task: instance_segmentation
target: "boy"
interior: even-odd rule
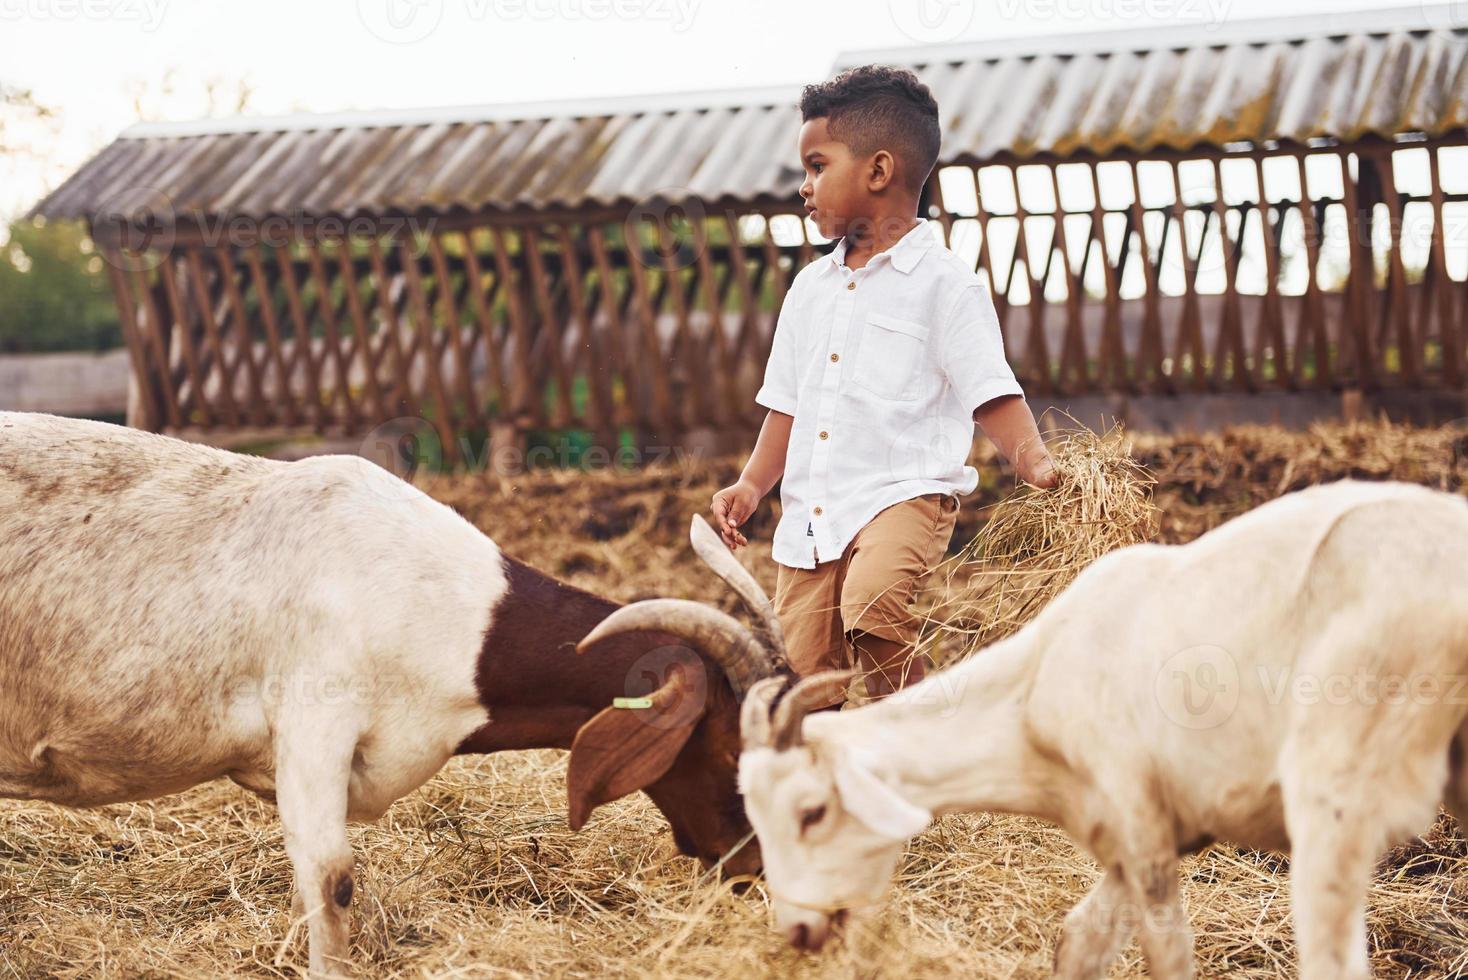
[[[851,666],[848,643],[872,696],[880,698],[923,677],[922,661],[913,655],[919,624],[909,608],[919,586],[945,554],[957,518],[958,496],[976,488],[978,472],[967,464],[975,421],[1027,483],[1053,488],[1057,475],[1020,388],[1004,356],[997,318],[984,280],[934,237],[929,221],[916,215],[921,191],[938,157],[940,138],[937,105],[928,88],[906,69],[869,65],[850,69],[802,92],[799,152],[806,176],[799,193],[824,238],[842,237],[832,251],[800,270],[784,300],[757,402],[769,410],[741,479],[712,497],[713,522],[731,551],[748,542],[739,529],[781,476],[783,514],[773,537],[772,557],[778,563],[775,602],[792,668],[801,675]]]

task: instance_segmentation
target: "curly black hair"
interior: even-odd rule
[[[928,87],[906,68],[871,64],[848,68],[826,82],[808,85],[803,89],[800,101],[802,121],[826,116],[831,136],[848,145],[859,158],[885,148],[900,160],[899,172],[909,190],[919,195],[938,158],[941,136],[937,102]]]

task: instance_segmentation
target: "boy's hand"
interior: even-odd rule
[[[1005,459],[1011,461],[1020,479],[1038,488],[1047,490],[1055,488],[1059,482],[1059,473],[1039,431],[1026,401],[1022,395],[1002,395],[986,402],[974,410],[973,417]]]
[[[1059,475],[1052,458],[1047,452],[1042,458],[1034,462],[1028,467],[1028,471],[1020,474],[1021,479],[1037,488],[1049,490],[1054,488],[1058,485]]]
[[[736,551],[738,547],[747,544],[747,538],[737,529],[756,509],[762,496],[752,483],[741,480],[733,485],[719,491],[713,496],[711,505],[714,518],[714,525],[731,551]]]

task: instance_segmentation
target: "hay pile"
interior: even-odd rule
[[[702,877],[692,861],[675,856],[662,820],[640,795],[606,807],[577,835],[565,824],[564,755],[543,751],[458,760],[376,823],[350,829],[362,882],[353,950],[366,976],[857,977],[1045,977],[1061,917],[1097,877],[1093,864],[1054,829],[1021,817],[947,816],[911,845],[890,907],[846,947],[817,958],[794,954],[768,929],[766,897],[759,886],[740,896]],[[224,781],[151,803],[79,811],[0,800],[0,976],[49,977],[296,977],[305,955],[304,937],[290,930],[290,873],[273,807]],[[672,594],[737,605],[686,549],[687,516],[737,473],[741,459],[689,459],[637,473],[541,474],[510,479],[473,475],[423,481],[428,489],[469,516],[519,558],[619,599]],[[1299,434],[1249,429],[1188,441],[1131,436],[1134,456],[1153,471],[1162,540],[1180,540],[1283,488],[1344,475],[1393,475],[1461,489],[1454,433],[1357,425]],[[1381,976],[1445,977],[1468,971],[1468,845],[1445,819],[1425,838],[1383,861],[1372,891],[1372,957]],[[1184,864],[1184,894],[1197,936],[1200,974],[1266,978],[1292,973],[1285,860],[1220,846]],[[1013,477],[987,466],[981,492],[965,500],[952,557],[957,567],[978,561],[984,547],[1045,568],[1048,553],[1065,572],[1063,530],[1049,513],[1047,534],[1031,535],[1040,501],[1017,496],[1008,511],[994,506],[1010,492]],[[1059,445],[1063,466],[1091,458],[1088,480],[1126,470],[1119,432]],[[768,542],[779,509],[777,502],[756,515],[742,559],[771,588]],[[1112,488],[1071,502],[1094,514],[1117,505]],[[1113,975],[1143,976],[1135,944]],[[1132,499],[1133,535],[1145,533],[1147,508]],[[987,543],[974,537],[992,519]]]
[[[1460,493],[1468,486],[1468,430],[1461,426],[1418,428],[1375,421],[1346,424],[1316,424],[1303,434],[1268,426],[1242,426],[1196,437],[1178,438],[1140,434],[1133,437],[1133,454],[1156,478],[1156,499],[1163,516],[1158,539],[1170,542],[1186,541],[1223,521],[1277,496],[1315,484],[1346,478],[1402,480]]]
[[[1084,568],[1107,551],[1154,538],[1158,527],[1158,514],[1151,498],[1153,479],[1131,456],[1129,443],[1119,425],[1099,434],[1084,428],[1067,429],[1046,437],[1061,480],[1052,491],[1022,485],[990,508],[980,532],[966,542],[936,570],[919,601],[924,617],[922,633],[929,645],[925,651],[937,665],[946,665],[1008,635],[1029,621]]]

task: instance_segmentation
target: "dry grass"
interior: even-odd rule
[[[1042,977],[1062,915],[1095,878],[1095,866],[1054,829],[1024,818],[975,815],[946,817],[912,844],[892,901],[847,947],[817,958],[787,950],[768,928],[766,898],[758,886],[741,896],[700,876],[692,862],[675,856],[657,812],[640,795],[605,808],[577,835],[565,828],[564,756],[543,751],[458,760],[374,824],[351,828],[362,878],[353,952],[369,976],[858,977]],[[80,810],[0,801],[0,974],[34,977],[295,976],[304,960],[304,938],[289,927],[290,877],[273,808],[229,783],[215,783],[153,803]],[[510,479],[473,476],[423,481],[521,558],[619,600],[676,593],[736,607],[719,582],[687,555],[687,516],[737,472],[740,459],[690,460],[638,473],[544,474]],[[1320,479],[1392,475],[1460,490],[1458,433],[1372,426],[1324,427],[1301,435],[1260,428],[1187,441],[1131,436],[1132,452],[1153,471],[1163,540],[1183,540],[1270,496]],[[986,552],[1030,563],[1036,575],[1074,573],[1076,548],[1114,546],[1146,530],[1149,510],[1131,483],[1119,432],[1073,438],[1060,450],[1075,493],[1049,501],[1011,492],[1012,481],[990,467],[979,495],[966,499],[951,559],[960,568]],[[1427,837],[1384,860],[1372,891],[1372,953],[1381,976],[1444,977],[1468,970],[1468,914],[1460,881],[1468,845],[1445,819]],[[1284,859],[1220,846],[1184,864],[1184,886],[1204,976],[1276,977],[1293,972]],[[765,507],[750,528],[751,550],[741,556],[769,588],[768,540],[776,515]],[[1113,538],[1070,537],[1070,515],[1110,515],[1132,529]],[[1012,613],[970,616],[978,629],[1003,630],[1016,620]],[[1142,975],[1134,945],[1115,975]],[[986,540],[972,541],[986,518],[994,520]]]
[[[1153,478],[1131,455],[1129,442],[1119,425],[1099,434],[1079,426],[1055,433],[1047,438],[1060,477],[1057,488],[1045,492],[1023,484],[990,508],[981,533],[974,536],[936,570],[929,588],[931,606],[926,606],[923,633],[934,645],[927,651],[936,663],[947,664],[1008,635],[1029,621],[1088,564],[1113,549],[1155,538],[1159,516],[1152,499]]]

